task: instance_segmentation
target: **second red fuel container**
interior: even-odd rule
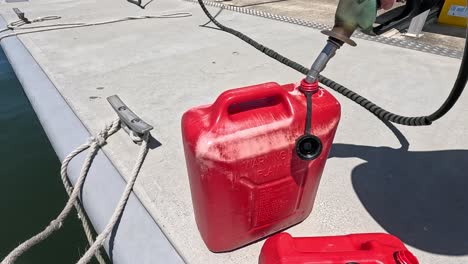
[[[279,233],[267,239],[262,248],[259,260],[259,264],[419,264],[417,259],[405,246],[397,237],[383,233],[377,233],[355,234],[340,236],[314,237],[293,237],[287,233]]]
[[[304,220],[311,212],[319,183],[340,117],[340,106],[337,100],[326,90],[319,88],[312,96],[311,134],[317,137],[322,143],[314,160],[304,160],[296,154],[296,141],[304,134],[307,108],[306,97],[294,84],[280,86],[276,83],[266,83],[253,86],[229,90],[221,94],[213,104],[190,109],[182,116],[182,131],[184,148],[196,222],[204,242],[211,251],[219,252],[232,250],[288,227]]]

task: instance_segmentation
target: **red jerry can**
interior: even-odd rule
[[[356,234],[341,236],[317,237],[305,237],[293,238],[289,233],[280,233],[267,239],[262,248],[259,260],[259,264],[419,264],[418,260],[405,246],[398,238],[388,234],[380,233]]]
[[[273,82],[229,90],[221,94],[213,104],[192,108],[182,116],[182,134],[193,205],[197,226],[206,245],[213,253],[232,250],[293,225],[304,220],[311,212],[318,186],[340,117],[340,104],[327,90],[320,88],[312,95],[312,127],[311,132],[321,140],[322,145],[315,160],[304,160],[298,157],[295,147],[296,139],[304,134],[306,119],[306,97],[294,84],[282,85]]]

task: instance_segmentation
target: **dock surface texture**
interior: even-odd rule
[[[334,15],[338,0],[231,0],[227,1],[222,1],[223,4],[248,9],[281,15],[320,23],[330,25],[334,24]],[[382,34],[386,36],[391,36],[393,40],[398,39],[402,40],[407,39],[416,44],[427,44],[446,47],[457,50],[463,50],[464,44],[465,29],[460,27],[453,27],[436,23],[438,19],[428,19],[423,29],[423,34],[420,38],[405,37],[404,32],[390,31]],[[405,3],[395,3],[393,10],[397,9]],[[379,15],[388,11],[380,9],[377,13]]]
[[[272,81],[282,84],[300,81],[303,76],[262,54],[236,37],[222,31],[200,26],[208,21],[199,6],[191,2],[179,0],[154,0],[144,10],[123,0],[78,1],[58,0],[44,0],[0,5],[0,14],[9,22],[17,19],[11,8],[18,7],[30,18],[52,15],[62,16],[61,20],[42,23],[96,22],[132,16],[179,12],[191,12],[194,16],[186,18],[137,20],[98,26],[20,35],[20,39],[88,130],[94,134],[117,116],[104,98],[116,93],[135,113],[154,126],[152,134],[162,145],[150,150],[133,191],[186,263],[256,263],[264,239],[233,252],[214,254],[206,248],[196,227],[193,211],[180,131],[181,115],[189,108],[213,102],[220,93],[227,89]],[[313,212],[304,222],[286,230],[294,236],[338,235],[363,232],[388,232],[402,239],[422,263],[468,263],[468,194],[468,130],[466,115],[468,111],[468,93],[463,94],[459,102],[448,115],[428,127],[389,127],[357,104],[332,91],[342,104],[342,117],[331,153],[322,178]],[[388,110],[404,115],[417,116],[430,114],[442,104],[451,89],[460,63],[459,59],[356,38],[358,46],[354,48],[347,46],[340,49],[323,74],[367,97]],[[327,40],[317,29],[224,10],[217,16],[220,21],[235,28],[303,65],[310,65]],[[104,151],[124,178],[129,177],[139,149],[123,130],[109,139]],[[134,252],[150,255],[154,263],[166,263],[150,252]],[[140,232],[137,219],[131,219],[136,232]],[[209,7],[213,14],[220,8]],[[124,212],[123,219],[132,218]]]

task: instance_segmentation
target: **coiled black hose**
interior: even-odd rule
[[[319,76],[320,83],[336,91],[360,105],[382,120],[409,126],[424,126],[432,124],[432,122],[444,116],[456,103],[463,91],[466,85],[468,76],[468,61],[467,56],[468,41],[465,41],[465,46],[464,53],[459,72],[456,80],[451,92],[445,102],[439,109],[429,116],[411,117],[401,116],[390,112],[380,107],[366,98],[322,75]],[[207,9],[202,0],[197,1],[206,15],[218,28],[241,39],[261,52],[283,64],[305,75],[308,73],[309,69],[294,61],[287,58],[275,51],[257,42],[249,37],[238,31],[223,25],[215,19]]]

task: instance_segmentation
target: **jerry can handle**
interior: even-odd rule
[[[292,105],[289,98],[289,93],[277,83],[272,82],[260,85],[256,85],[242,88],[228,90],[222,93],[217,99],[212,106],[214,110],[213,113],[214,113],[212,121],[215,123],[228,118],[229,114],[229,107],[234,104],[252,101],[264,98],[270,97],[277,96],[281,99],[281,103],[286,106],[288,116],[292,116],[293,112]]]

